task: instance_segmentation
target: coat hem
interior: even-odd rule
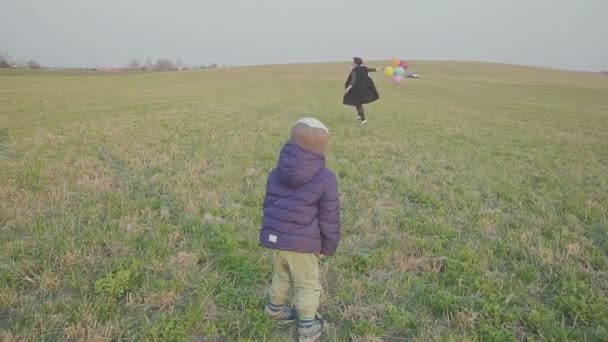
[[[306,251],[292,248],[288,248],[276,246],[270,246],[260,243],[259,245],[264,248],[269,249],[276,250],[293,252],[305,254],[317,254],[321,252],[319,251]]]

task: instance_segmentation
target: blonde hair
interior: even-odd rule
[[[300,119],[293,125],[295,125],[301,123],[313,128],[317,128],[322,129],[327,132],[329,133],[329,130],[325,124],[324,124],[319,120],[315,118],[311,117],[305,117]]]
[[[291,132],[291,141],[300,146],[321,154],[325,154],[327,152],[329,139],[329,128],[316,118],[309,117],[298,119],[298,121],[293,125]]]

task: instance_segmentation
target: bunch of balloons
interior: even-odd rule
[[[397,84],[401,83],[405,76],[405,71],[408,67],[408,63],[406,61],[402,61],[396,57],[391,60],[391,65],[385,68],[384,71],[385,75],[392,78],[393,83]]]

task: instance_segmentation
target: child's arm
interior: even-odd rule
[[[321,232],[322,244],[321,255],[330,256],[334,254],[338,246],[340,239],[340,228],[341,224],[340,219],[340,208],[337,181],[336,177],[332,173],[332,178],[327,182],[325,194],[321,199],[319,205],[319,224]]]

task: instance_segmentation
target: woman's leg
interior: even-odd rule
[[[360,108],[359,110],[360,106],[359,105],[355,105],[355,107],[357,111],[357,119],[360,120],[361,120],[360,112]]]
[[[357,105],[356,107],[358,114],[361,119],[361,121],[365,121],[365,111],[363,105]]]

